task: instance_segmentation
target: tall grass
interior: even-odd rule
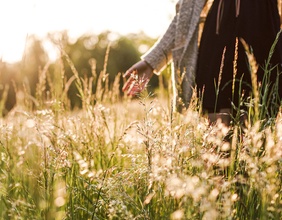
[[[219,122],[212,125],[194,108],[182,114],[172,112],[168,102],[146,94],[141,94],[139,100],[126,99],[121,102],[117,100],[119,84],[119,75],[113,85],[108,85],[106,67],[98,77],[93,66],[93,79],[81,79],[67,55],[63,53],[63,58],[67,60],[74,73],[74,77],[67,82],[64,78],[63,66],[59,66],[61,80],[51,81],[46,69],[42,69],[35,99],[25,91],[17,95],[17,106],[4,118],[0,118],[0,219],[149,219],[268,219],[279,220],[282,215],[282,160],[282,111],[274,119],[275,123],[266,123],[259,117],[249,120],[244,128],[235,122],[230,128]],[[70,83],[76,83],[84,106],[81,110],[70,111],[66,93]],[[95,78],[100,89],[93,95],[91,86]],[[228,139],[229,132],[234,134]]]

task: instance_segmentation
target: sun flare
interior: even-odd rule
[[[150,36],[158,37],[165,30],[170,21],[174,12],[174,1],[170,0],[145,0],[141,1],[123,0],[118,1],[114,0],[107,0],[103,1],[93,0],[51,0],[47,1],[41,0],[12,0],[8,1],[1,1],[0,4],[1,11],[0,16],[0,28],[1,32],[0,39],[0,59],[7,62],[13,62],[21,60],[25,46],[26,38],[34,34],[40,37],[44,37],[49,32],[53,32],[67,30],[71,37],[78,37],[83,34],[88,32],[99,33],[105,30],[116,32],[123,34],[132,33],[143,31]]]

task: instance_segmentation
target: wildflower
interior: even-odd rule
[[[66,202],[64,198],[63,197],[59,197],[57,198],[56,198],[54,202],[55,204],[55,206],[60,207],[61,207],[66,204],[64,203]]]
[[[202,219],[205,220],[217,220],[218,218],[218,213],[215,209],[211,209],[206,212],[205,213]]]
[[[175,211],[175,212],[171,214],[171,219],[174,220],[180,220],[184,218],[184,211],[182,210],[179,210]]]
[[[28,119],[26,122],[26,126],[27,128],[31,128],[35,127],[36,123],[33,119]]]

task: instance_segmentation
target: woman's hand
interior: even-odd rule
[[[131,95],[129,96],[135,95],[139,93],[144,90],[144,89],[150,80],[154,73],[153,72],[153,68],[146,62],[142,60],[138,62],[131,67],[125,72],[124,77],[129,77],[123,87],[123,92],[127,92],[127,95]]]

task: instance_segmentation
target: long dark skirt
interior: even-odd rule
[[[252,50],[259,67],[257,74],[258,81],[261,82],[264,77],[264,73],[263,68],[268,57],[270,49],[274,42],[277,34],[280,29],[280,19],[277,4],[277,0],[241,0],[240,8],[236,7],[236,0],[222,0],[222,7],[219,6],[221,0],[215,0],[207,16],[200,44],[196,80],[198,91],[204,91],[203,96],[203,108],[209,112],[218,111],[223,108],[231,108],[231,103],[238,106],[239,94],[244,93],[246,98],[252,91],[250,70],[245,51],[240,39],[243,39],[249,45]],[[271,60],[271,66],[280,66],[282,62],[282,48],[279,40]],[[232,91],[232,86],[236,39],[239,39],[238,47],[237,70],[235,87],[235,91]],[[271,72],[271,80],[272,84],[276,81],[277,75],[277,68]],[[220,69],[224,48],[226,48],[224,61],[222,71]],[[280,77],[280,97],[282,97],[282,74]],[[221,79],[219,84],[218,79],[221,72]],[[239,92],[239,83],[243,87]],[[238,82],[242,77],[242,83]],[[236,8],[238,13],[236,15]]]

